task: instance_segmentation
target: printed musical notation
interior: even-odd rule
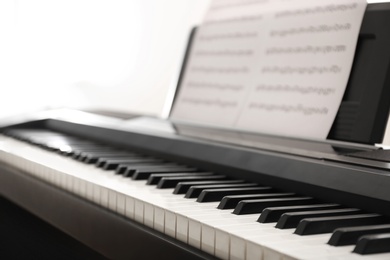
[[[221,57],[223,56],[227,57],[231,56],[238,57],[245,57],[252,56],[254,53],[254,51],[250,49],[237,50],[229,49],[226,49],[222,50],[199,50],[194,53],[194,55],[203,56],[217,56]]]
[[[249,68],[245,66],[237,67],[219,67],[195,66],[190,69],[193,73],[201,73],[210,74],[214,73],[225,74],[244,74],[249,72]]]
[[[311,46],[287,47],[283,48],[279,47],[271,47],[265,50],[265,54],[268,55],[272,55],[303,54],[327,54],[345,52],[347,49],[346,45],[323,45],[321,46]]]
[[[311,107],[305,106],[301,104],[293,105],[277,105],[273,104],[257,103],[250,103],[249,105],[249,109],[265,110],[270,112],[274,112],[276,111],[286,113],[299,113],[304,115],[307,116],[318,114],[327,114],[328,112],[328,108],[324,107]]]
[[[260,85],[255,88],[256,93],[257,92],[275,92],[294,93],[298,93],[302,95],[314,95],[327,96],[335,93],[336,92],[334,88],[328,87],[322,87],[304,86],[300,86],[296,85],[292,86],[288,85]]]
[[[190,88],[205,89],[212,89],[220,91],[233,91],[238,92],[236,91],[241,91],[245,88],[244,87],[243,85],[235,85],[226,83],[226,84],[215,83],[207,82],[188,82],[186,85],[186,87]]]
[[[290,28],[279,30],[273,30],[270,32],[270,36],[273,37],[284,37],[297,35],[302,34],[309,34],[322,33],[333,32],[346,31],[351,29],[351,24],[349,23],[335,23],[333,24],[323,24],[316,26],[308,26],[304,27]]]
[[[314,15],[331,13],[342,12],[352,11],[357,9],[359,4],[355,3],[346,3],[344,4],[332,4],[321,6],[317,6],[310,8],[306,8],[291,10],[286,10],[278,12],[275,13],[275,18],[302,17],[300,16]]]
[[[220,24],[224,23],[224,24],[228,23],[232,23],[251,22],[258,21],[264,18],[263,17],[262,15],[254,15],[252,16],[243,16],[231,18],[229,18],[221,20],[209,20],[205,22],[203,26]]]
[[[218,34],[220,33],[208,35],[203,35],[199,36],[198,40],[201,41],[214,41],[218,40],[222,41],[232,39],[239,40],[251,38],[255,38],[258,36],[257,32],[253,31],[249,32],[238,32],[226,33]]]
[[[212,106],[218,107],[221,108],[232,108],[237,107],[238,103],[236,101],[232,101],[222,100],[218,98],[216,99],[196,98],[185,98],[181,101],[184,103],[188,103],[193,105]]]
[[[354,55],[359,31],[366,4],[364,0],[214,0],[202,26],[198,29],[181,86],[172,111],[172,119],[270,134],[304,138],[325,139],[331,127],[347,85]]]

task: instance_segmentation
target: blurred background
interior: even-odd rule
[[[209,5],[211,0],[37,0],[0,0],[0,118],[23,112],[51,108],[65,107],[110,109],[125,112],[131,112],[162,116],[167,112],[164,108],[165,99],[169,98],[175,85],[190,29],[195,25],[200,23]],[[371,2],[388,2],[386,1],[367,1]]]

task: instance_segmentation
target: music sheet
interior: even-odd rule
[[[348,80],[351,69],[359,32],[366,5],[364,0],[213,0],[203,23],[197,31],[183,80],[176,99],[171,116],[172,120],[268,134],[311,139],[326,139],[340,105]]]

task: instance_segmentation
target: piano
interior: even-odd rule
[[[390,4],[369,4],[365,14],[346,94],[327,140],[322,142],[215,129],[209,127],[172,123],[171,121],[139,115],[104,116],[97,113],[63,109],[32,114],[1,121],[0,126],[0,194],[108,258],[117,259],[150,259],[160,257],[178,259],[276,259],[280,260],[305,259],[390,259],[390,152],[382,142],[387,138],[390,101],[390,32]]]

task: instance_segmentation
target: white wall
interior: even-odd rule
[[[209,0],[25,0],[0,0],[0,116],[46,107],[70,106],[75,107],[99,107],[161,115],[168,87],[175,81],[177,68],[180,64],[190,28],[200,22],[209,4]]]

